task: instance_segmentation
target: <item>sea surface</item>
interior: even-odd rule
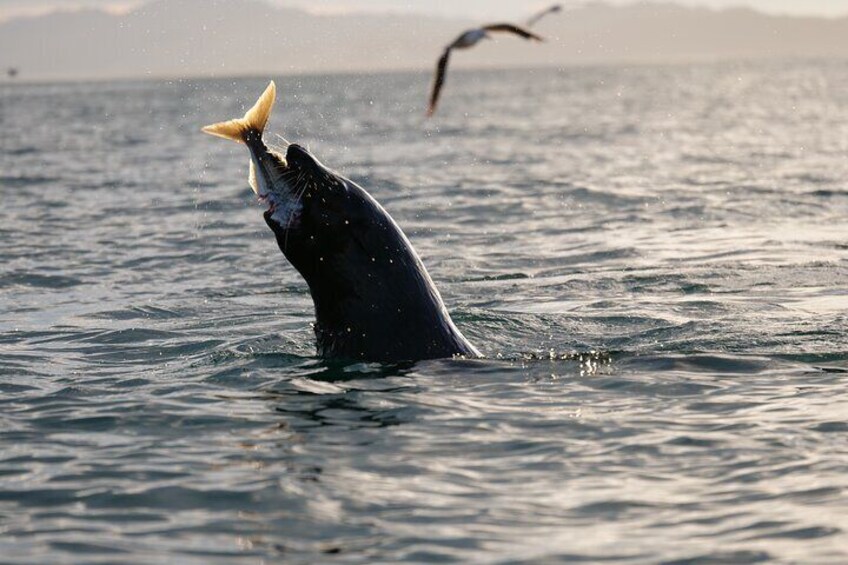
[[[1,563],[242,564],[279,563],[847,563],[848,559],[848,62],[803,62],[456,72],[450,75],[438,116],[424,120],[428,73],[339,76],[280,76],[214,80],[0,85],[0,559]],[[367,188],[404,228],[434,278],[458,326],[487,357],[389,365],[324,361],[314,356],[311,300],[304,283],[280,253],[248,185],[245,147],[201,135],[200,126],[241,115],[274,77],[281,95],[268,130],[309,146],[324,162]]]

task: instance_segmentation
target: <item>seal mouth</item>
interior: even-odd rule
[[[277,203],[273,200],[270,195],[260,196],[258,197],[258,201],[263,205],[267,207],[267,212],[272,214],[276,211],[277,207]]]
[[[293,143],[286,147],[285,155],[277,147],[267,153],[274,163],[274,167],[255,167],[260,170],[254,175],[254,189],[258,202],[267,209],[263,214],[267,222],[273,222],[278,230],[287,232],[291,229],[298,228],[304,206],[303,199],[306,190],[310,185],[310,172],[302,168],[297,160],[289,159]]]
[[[272,214],[280,207],[285,207],[285,202],[291,190],[291,177],[293,170],[284,156],[285,147],[282,152],[279,148],[267,149],[263,147],[263,151],[251,149],[251,162],[249,183],[255,194],[258,202],[267,208],[268,212]]]
[[[265,216],[268,221],[273,220],[283,231],[298,227],[301,214],[304,208],[304,198],[310,189],[317,190],[323,183],[330,182],[332,175],[307,149],[295,143],[289,143],[284,147],[251,147],[252,153],[250,182],[259,203],[266,207]]]

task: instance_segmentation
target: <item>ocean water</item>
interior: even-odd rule
[[[452,73],[436,120],[423,119],[429,77],[426,73],[0,86],[0,483],[0,559],[3,563],[242,564],[275,563],[846,563],[848,557],[848,63],[807,62]],[[311,301],[304,283],[280,254],[248,187],[245,148],[199,134],[201,125],[240,115],[271,78],[277,79],[280,96],[269,130],[309,146],[324,162],[366,187],[394,216],[423,257],[457,324],[487,359],[431,361],[397,366],[322,361],[313,355]]]

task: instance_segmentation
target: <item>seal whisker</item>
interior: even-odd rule
[[[284,246],[283,253],[288,249],[288,238],[290,231],[291,224],[295,214],[297,207],[303,196],[308,188],[308,186],[304,186],[302,190],[296,195],[289,217],[286,224]]]

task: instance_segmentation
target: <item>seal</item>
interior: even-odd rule
[[[317,353],[322,357],[383,362],[413,361],[457,356],[480,357],[479,353],[455,326],[432,280],[411,244],[395,221],[365,189],[328,168],[301,145],[289,144],[284,155],[268,148],[262,139],[276,96],[276,86],[272,81],[256,103],[242,118],[205,127],[204,132],[245,144],[250,152],[250,184],[260,201],[269,206],[263,215],[283,254],[306,281],[315,305]]]

